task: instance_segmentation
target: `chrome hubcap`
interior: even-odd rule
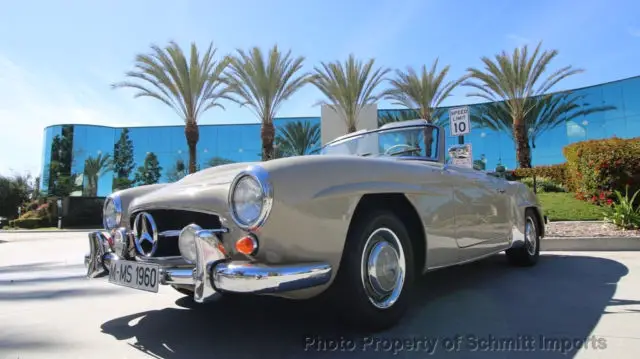
[[[396,302],[400,295],[404,284],[405,273],[406,267],[404,253],[400,241],[394,232],[387,228],[379,228],[370,235],[366,242],[362,258],[362,265],[361,270],[363,286],[371,303],[377,307],[382,309],[390,307]]]
[[[537,233],[535,225],[531,218],[527,218],[525,226],[525,243],[527,250],[528,254],[532,256],[535,255],[537,246]]]

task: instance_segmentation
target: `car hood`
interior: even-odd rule
[[[157,209],[164,208],[179,209],[209,212],[227,211],[227,195],[230,184],[238,173],[257,162],[244,162],[222,165],[210,168],[191,174],[176,182],[167,184],[134,199],[129,206],[129,214],[144,209]]]

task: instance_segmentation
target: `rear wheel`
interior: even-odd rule
[[[538,229],[538,224],[536,215],[534,211],[530,209],[527,209],[525,215],[525,225],[523,229],[524,237],[524,246],[517,248],[511,248],[506,251],[507,260],[513,265],[520,266],[532,266],[536,264],[539,258],[540,244],[540,232]]]
[[[414,278],[414,261],[411,240],[405,225],[391,211],[373,211],[358,218],[349,232],[339,270],[332,288],[337,307],[343,309],[344,314],[357,326],[363,329],[377,331],[386,329],[398,323],[408,308],[410,291]]]

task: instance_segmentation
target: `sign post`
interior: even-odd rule
[[[463,106],[465,107],[451,108],[449,111],[449,115],[451,136],[458,136],[458,144],[464,144],[464,135],[469,134],[471,130],[471,126],[468,106]]]
[[[56,202],[57,206],[58,214],[58,221],[57,225],[58,229],[62,229],[62,199],[58,198]]]

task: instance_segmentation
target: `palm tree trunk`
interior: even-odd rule
[[[189,173],[195,173],[197,169],[196,167],[197,159],[197,144],[199,140],[199,130],[198,126],[196,122],[192,120],[187,120],[185,127],[185,134],[189,150]]]
[[[516,144],[516,157],[520,168],[531,168],[531,151],[528,139],[528,135],[526,131],[525,124],[523,119],[516,119],[514,122],[514,137]]]
[[[274,150],[274,146],[275,128],[271,120],[263,120],[261,128],[262,150],[262,160],[267,161],[273,158]]]
[[[347,129],[347,133],[351,133],[356,132],[356,128],[355,124],[349,124]]]
[[[425,153],[427,157],[431,157],[432,155],[432,146],[434,141],[433,136],[433,132],[429,130],[427,130],[424,135],[425,137]],[[428,109],[421,109],[422,114],[421,114],[423,119],[427,120],[427,122],[431,124],[432,120],[428,111]]]

